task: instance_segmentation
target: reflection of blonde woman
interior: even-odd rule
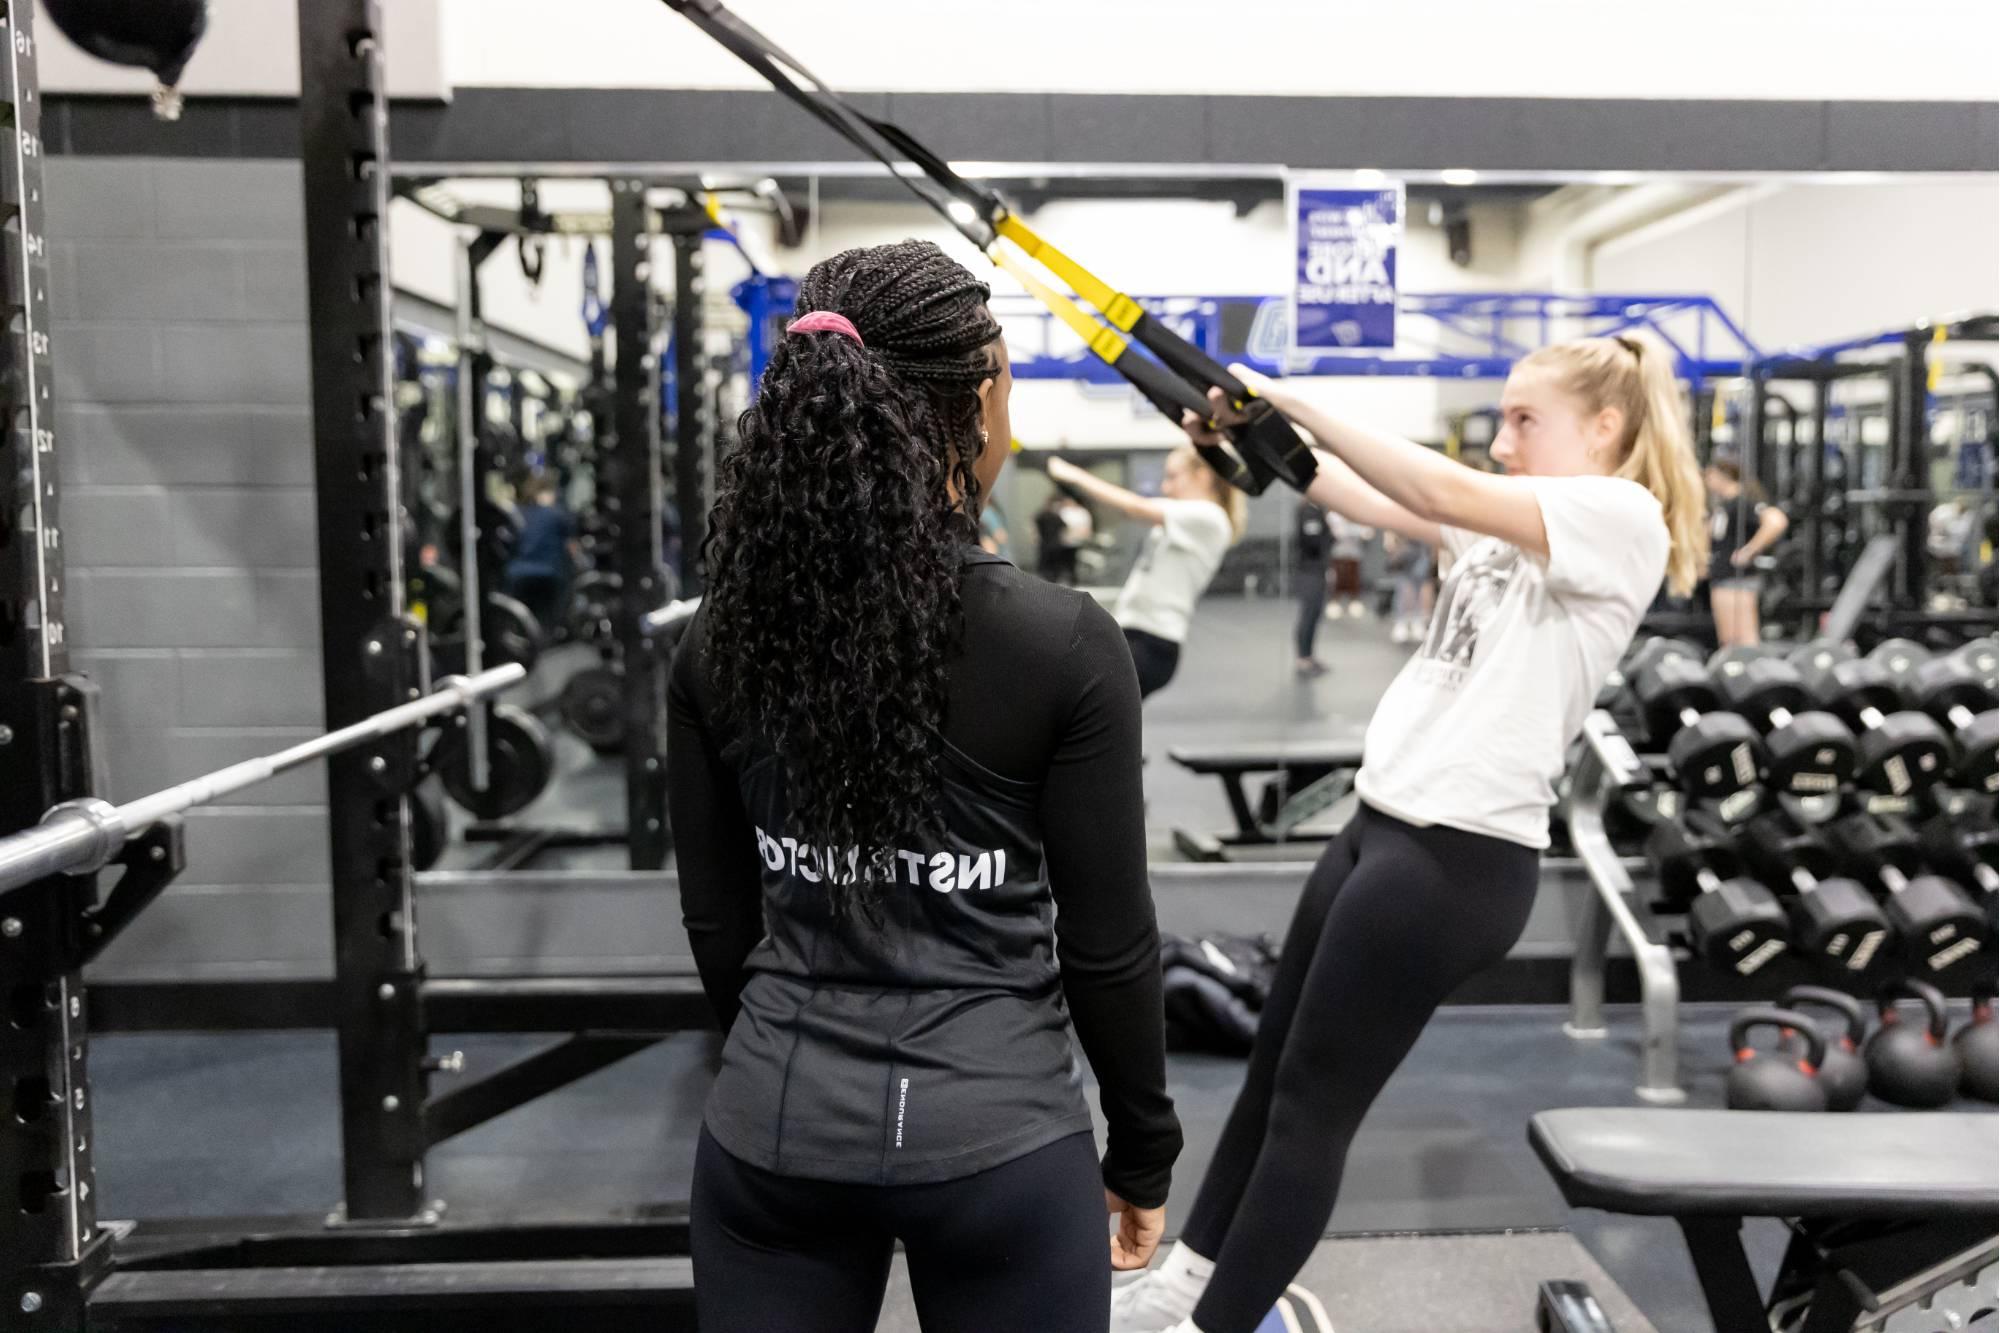
[[[1760,641],[1759,606],[1762,582],[1754,561],[1778,541],[1789,527],[1788,516],[1777,506],[1768,502],[1756,482],[1743,483],[1739,464],[1733,454],[1719,451],[1712,457],[1703,475],[1710,499],[1710,550],[1708,575],[1711,602],[1719,646],[1754,645]]]
[[[1524,358],[1507,381],[1493,453],[1508,475],[1479,474],[1419,445],[1344,422],[1303,402],[1283,384],[1257,379],[1253,386],[1326,449],[1308,497],[1333,511],[1458,555],[1425,643],[1383,695],[1370,724],[1355,785],[1361,807],[1309,873],[1263,1012],[1245,1081],[1174,1251],[1158,1269],[1113,1297],[1116,1333],[1253,1333],[1326,1231],[1353,1132],[1445,996],[1506,954],[1521,933],[1535,895],[1554,782],[1597,691],[1665,579],[1682,596],[1692,588],[1706,550],[1701,488],[1670,353],[1656,341],[1632,337],[1566,343]]]
[[[1247,507],[1242,495],[1201,462],[1194,448],[1184,445],[1168,455],[1160,497],[1141,496],[1057,458],[1049,462],[1049,477],[1059,485],[1068,486],[1126,516],[1152,526],[1133,569],[1115,602],[1114,613],[1131,649],[1143,698],[1163,687],[1174,675],[1197,601],[1212,580],[1228,548],[1243,535]]]

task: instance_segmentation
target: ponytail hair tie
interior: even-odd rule
[[[807,314],[789,324],[786,330],[787,334],[822,332],[835,333],[853,340],[856,344],[865,347],[863,339],[855,326],[847,317],[834,312],[816,311]]]

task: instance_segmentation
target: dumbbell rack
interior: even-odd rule
[[[1674,1105],[1687,1099],[1678,1074],[1679,979],[1674,951],[1657,939],[1646,904],[1636,892],[1629,867],[1613,847],[1604,827],[1604,812],[1614,792],[1649,786],[1653,775],[1622,734],[1609,711],[1595,710],[1585,720],[1582,749],[1573,767],[1565,816],[1573,846],[1593,889],[1583,904],[1576,930],[1570,975],[1570,1013],[1563,1030],[1577,1040],[1603,1039],[1609,1034],[1603,1010],[1608,949],[1614,929],[1625,941],[1634,958],[1640,985],[1642,1028],[1638,1097],[1653,1104]]]

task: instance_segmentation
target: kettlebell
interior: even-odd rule
[[[1795,1010],[1771,1006],[1751,1006],[1739,1012],[1730,1027],[1729,1039],[1736,1056],[1727,1080],[1727,1105],[1736,1110],[1821,1111],[1828,1108],[1827,1093],[1820,1080],[1820,1069],[1827,1054],[1827,1041],[1812,1020]],[[1803,1058],[1787,1050],[1758,1051],[1747,1044],[1749,1033],[1758,1027],[1777,1027],[1804,1040],[1806,1048]]]
[[[1952,1100],[1957,1093],[1960,1077],[1958,1053],[1946,1041],[1947,1018],[1945,997],[1938,989],[1922,981],[1907,978],[1891,984],[1881,994],[1878,1005],[1881,1024],[1863,1048],[1872,1094],[1898,1106],[1921,1109],[1939,1108]],[[1918,999],[1926,1009],[1926,1020],[1918,1026],[1906,1021],[1897,1004],[1902,999]]]
[[[1827,1110],[1841,1112],[1853,1110],[1867,1093],[1868,1073],[1860,1051],[1868,1027],[1863,1004],[1850,994],[1822,987],[1802,985],[1788,989],[1781,1001],[1784,1008],[1797,1009],[1815,1005],[1838,1012],[1844,1020],[1844,1029],[1828,1037],[1825,1055],[1819,1068],[1819,1078],[1826,1095]],[[1783,1048],[1788,1054],[1803,1057],[1809,1045],[1802,1035],[1793,1032],[1786,1037]]]
[[[2000,1030],[1996,1030],[1994,997],[1980,997],[1975,1000],[1972,1020],[1957,1034],[1953,1043],[1962,1071],[1959,1090],[1966,1097],[1990,1103],[2000,1102]]]

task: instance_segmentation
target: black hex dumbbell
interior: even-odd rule
[[[1874,986],[1893,972],[1897,962],[1895,931],[1879,903],[1858,881],[1840,876],[1835,852],[1818,833],[1779,808],[1748,822],[1737,839],[1738,850],[1763,882],[1795,890],[1785,901],[1791,918],[1793,947],[1816,968],[1848,985],[1863,988]]]
[[[1768,887],[1740,875],[1740,864],[1718,828],[1697,812],[1684,819],[1662,821],[1647,839],[1646,856],[1658,874],[1664,896],[1673,904],[1686,904],[1691,941],[1698,956],[1711,967],[1745,976],[1754,974],[1786,951],[1789,932],[1786,914]]]
[[[1854,776],[1856,741],[1848,727],[1832,714],[1816,709],[1800,670],[1787,661],[1770,656],[1731,659],[1720,655],[1710,670],[1722,700],[1729,709],[1748,718],[1764,735],[1765,785],[1775,791],[1799,794],[1825,794],[1837,791]]]
[[[1977,665],[1982,659],[1991,663],[1990,655],[1961,652],[1916,663],[1900,678],[1908,702],[1950,729],[1956,750],[1949,780],[1957,786],[1991,794],[2000,791],[2000,711],[1996,711],[1995,677],[1989,672],[1982,674]]]
[[[1924,853],[1915,832],[1903,819],[1860,811],[1829,824],[1828,837],[1848,872],[1880,884],[1886,892],[1883,906],[1899,937],[1904,967],[1919,978],[1941,985],[1979,965],[1984,948],[1985,919],[1961,887],[1943,876],[1927,873]]]
[[[1720,699],[1699,659],[1685,654],[1684,645],[1670,639],[1651,639],[1635,654],[1629,674],[1653,744],[1664,744],[1677,782],[1691,795],[1704,798],[1725,797],[1755,785],[1765,767],[1762,743],[1747,720],[1733,713],[1719,711]]]
[[[1893,674],[1881,662],[1848,658],[1805,677],[1810,696],[1856,728],[1856,782],[1870,790],[1897,797],[1908,796],[1942,779],[1947,769],[1951,746],[1936,722],[1926,714],[1903,709],[1901,692]]]
[[[1934,870],[1949,877],[1977,896],[1986,918],[1986,934],[1990,945],[2000,933],[2000,826],[1994,822],[1992,800],[1981,797],[1976,799],[1978,809],[1943,808],[1920,825],[1919,836],[1925,858]]]

